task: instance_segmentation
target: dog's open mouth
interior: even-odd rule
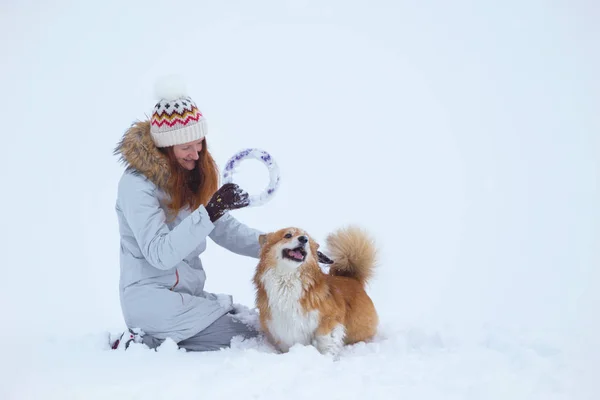
[[[294,261],[301,262],[305,260],[306,256],[306,251],[303,246],[302,246],[292,249],[284,249],[283,252],[283,257]]]

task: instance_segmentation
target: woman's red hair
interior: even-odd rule
[[[168,157],[170,168],[170,175],[168,185],[168,194],[171,200],[167,207],[173,214],[173,218],[184,207],[189,206],[190,210],[196,210],[201,204],[206,205],[212,196],[218,189],[218,184],[219,174],[217,165],[207,148],[207,144],[205,139],[195,168],[190,171],[181,167],[174,154],[173,146],[166,147],[159,149]]]

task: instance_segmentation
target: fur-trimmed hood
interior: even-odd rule
[[[114,155],[120,155],[120,161],[130,170],[142,174],[161,189],[166,191],[170,175],[169,163],[167,157],[158,150],[150,134],[150,121],[137,121],[127,130],[118,144],[114,151]]]

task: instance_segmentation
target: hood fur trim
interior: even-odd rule
[[[142,174],[161,189],[166,191],[170,174],[169,163],[167,157],[161,153],[155,145],[150,133],[150,121],[137,121],[127,130],[114,150],[114,155],[120,155],[120,161],[126,166],[129,171]]]

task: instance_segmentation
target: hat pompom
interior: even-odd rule
[[[168,75],[159,78],[155,83],[154,90],[155,95],[157,99],[174,100],[181,97],[187,96],[187,91],[184,79],[178,75]]]

